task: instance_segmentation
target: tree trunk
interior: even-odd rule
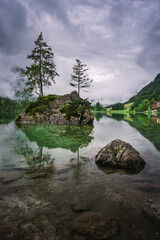
[[[80,77],[78,77],[78,95],[80,98]]]
[[[42,74],[41,70],[42,66],[41,61],[41,54],[42,56],[41,49],[41,44],[40,46],[40,87],[39,85],[40,91],[40,95],[43,96],[43,91],[42,78]]]
[[[40,96],[43,96],[43,88],[41,80],[40,83]]]

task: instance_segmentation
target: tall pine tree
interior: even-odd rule
[[[77,88],[78,90],[78,94],[80,97],[80,90],[81,88],[84,92],[85,91],[84,88],[89,88],[91,83],[93,80],[89,78],[88,74],[85,72],[88,71],[88,68],[85,67],[88,65],[83,64],[80,60],[76,59],[76,63],[73,67],[73,74],[71,74],[71,80],[70,85]]]
[[[56,66],[53,60],[54,55],[50,46],[48,46],[46,42],[43,41],[43,36],[42,32],[41,32],[38,38],[35,42],[35,47],[32,52],[32,54],[27,56],[27,58],[32,60],[33,62],[30,66],[26,66],[26,69],[21,72],[21,75],[26,76],[27,76],[27,78],[26,87],[31,91],[35,91],[39,96],[43,96],[43,88],[51,86],[51,81],[55,83],[54,77],[59,76],[59,75],[56,71]]]

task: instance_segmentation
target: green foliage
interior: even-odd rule
[[[53,60],[54,54],[52,53],[52,49],[43,41],[43,37],[42,32],[41,32],[38,38],[35,42],[35,47],[30,55],[27,56],[27,58],[32,60],[33,62],[30,66],[26,66],[25,70],[20,71],[21,76],[25,76],[27,77],[27,81],[25,85],[27,90],[33,91],[40,96],[43,96],[43,88],[51,86],[51,81],[55,83],[54,77],[59,76],[59,75],[56,71],[56,66]]]
[[[114,156],[118,156],[117,155],[122,149],[122,147],[118,148],[114,151]]]
[[[80,98],[72,100],[69,104],[64,105],[60,110],[62,113],[65,113],[65,116],[67,120],[69,120],[71,116],[81,116],[79,115],[83,116],[83,115],[86,110],[87,109],[91,109],[91,105],[89,101],[87,99],[83,99]]]
[[[98,101],[95,106],[95,110],[98,111],[104,110],[103,109],[103,107]]]
[[[36,103],[38,102],[30,102],[25,109],[25,113],[29,113],[32,109],[36,108],[38,104]]]
[[[160,101],[160,89],[158,89],[155,91],[154,100],[156,101]]]
[[[89,88],[91,83],[93,80],[89,78],[88,74],[86,72],[89,70],[85,67],[88,65],[83,64],[80,60],[76,59],[76,63],[73,67],[73,74],[71,74],[71,80],[70,84],[72,87],[76,87],[78,91],[78,96],[80,96],[80,90],[81,88],[84,92],[84,88]]]
[[[85,147],[92,141],[93,137],[91,133],[92,133],[93,129],[93,125],[78,126],[62,125],[43,124],[29,125],[25,124],[27,125],[22,124],[21,129],[29,140],[36,143],[39,148],[40,149],[44,147],[48,149],[55,149],[60,148],[69,150],[73,152],[77,152],[79,148],[81,148]],[[23,152],[24,155],[28,156],[32,155],[33,157],[33,152],[29,150],[26,146],[21,145],[22,150],[21,149],[20,153]]]
[[[136,109],[137,112],[142,112],[148,110],[149,104],[148,100],[146,99],[144,100],[140,103]]]
[[[29,115],[33,115],[37,112],[42,113],[48,108],[48,109],[52,108],[50,106],[50,102],[53,102],[56,98],[56,96],[54,95],[50,95],[46,96],[39,96],[36,101],[32,102],[31,101],[25,109],[25,113],[28,113]]]
[[[26,105],[26,102],[25,101],[21,101],[21,102],[11,99],[10,99],[6,97],[0,97],[0,118],[7,119],[14,119],[16,116],[18,114],[23,110]]]
[[[18,117],[15,118],[15,122],[17,122],[17,123],[21,121],[21,115],[20,114],[16,116]]]
[[[124,104],[122,103],[119,103],[112,105],[112,110],[124,110]]]
[[[40,103],[46,104],[46,106],[49,102],[53,102],[56,98],[56,96],[54,95],[48,94],[50,95],[44,96],[40,96],[37,98],[37,102]]]
[[[154,80],[154,81],[151,82],[139,91],[138,94],[129,99],[128,103],[129,102],[134,102],[134,106],[135,108],[138,107],[139,104],[142,103],[143,100],[148,99],[149,102],[160,101],[160,74],[158,74]]]

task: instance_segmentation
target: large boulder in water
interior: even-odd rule
[[[100,150],[96,156],[96,162],[99,166],[106,167],[117,168],[134,171],[137,172],[143,169],[145,165],[145,161],[141,158],[140,154],[128,143],[125,142],[118,139],[117,139],[113,141]]]

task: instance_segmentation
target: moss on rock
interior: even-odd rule
[[[65,104],[60,110],[63,114],[64,113],[67,120],[70,120],[71,115],[72,116],[79,117],[81,116],[82,117],[86,110],[91,108],[91,106],[90,102],[86,99],[79,98],[77,99],[72,100],[69,104]]]
[[[54,95],[42,96],[38,97],[36,101],[30,103],[15,121],[20,123],[37,123],[66,124],[77,125],[81,124],[83,125],[94,122],[93,121],[93,116],[90,111],[91,105],[88,100],[80,98],[77,93],[76,91],[72,92],[72,93],[60,96],[58,95]]]
[[[50,95],[46,96],[42,96],[38,97],[36,101],[32,102],[31,101],[25,109],[25,113],[27,113],[29,115],[35,115],[36,112],[43,113],[47,108],[49,109],[51,108],[50,103],[51,102],[55,101],[55,100],[57,96],[53,95]]]

